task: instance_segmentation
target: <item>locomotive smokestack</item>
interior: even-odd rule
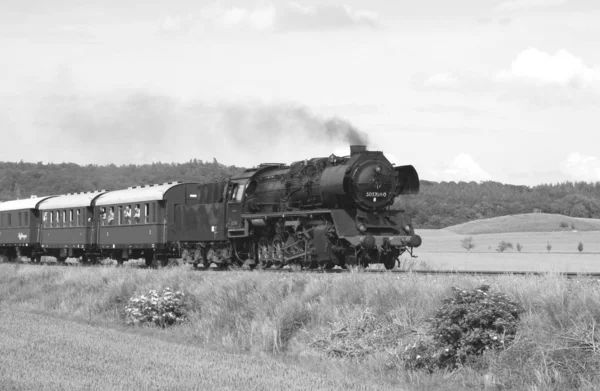
[[[351,156],[367,151],[367,149],[366,145],[351,145],[350,148],[350,152]]]

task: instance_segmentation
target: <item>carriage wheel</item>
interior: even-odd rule
[[[391,270],[395,268],[397,259],[391,254],[387,254],[382,256],[384,265],[387,270]]]

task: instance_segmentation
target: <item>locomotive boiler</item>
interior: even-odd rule
[[[383,263],[387,269],[393,268],[399,256],[407,251],[412,255],[413,249],[421,244],[421,238],[415,234],[409,217],[401,210],[391,208],[397,196],[419,193],[419,176],[412,165],[394,167],[380,151],[367,151],[366,146],[356,145],[350,148],[350,155],[344,157],[332,156],[299,161],[289,165],[267,163],[245,171],[239,176],[231,178],[226,192],[227,206],[226,230],[229,241],[225,246],[216,244],[209,251],[208,263],[230,255],[228,251],[251,266],[276,267],[295,264],[307,268],[321,267],[326,269],[356,265],[366,266],[373,263]]]

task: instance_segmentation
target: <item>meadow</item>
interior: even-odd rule
[[[0,388],[34,389],[44,385],[39,379],[52,379],[48,389],[76,389],[83,384],[92,389],[125,389],[136,383],[150,389],[168,388],[187,389],[220,387],[234,389],[298,388],[311,389],[499,390],[592,390],[600,388],[600,330],[600,280],[568,280],[551,273],[540,276],[500,276],[492,278],[453,275],[441,276],[384,273],[376,274],[357,272],[342,274],[240,272],[198,272],[182,267],[153,270],[107,267],[87,268],[0,264],[0,327],[4,337],[0,343]],[[511,346],[479,356],[457,369],[428,372],[407,370],[403,353],[428,334],[428,322],[454,286],[464,289],[476,288],[484,282],[518,302],[525,310],[519,324],[518,337]],[[168,328],[125,326],[124,310],[129,299],[166,286],[183,292],[188,313],[187,322]]]

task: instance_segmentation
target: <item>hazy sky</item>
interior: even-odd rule
[[[250,1],[148,0],[142,1],[98,0],[94,6],[73,0],[5,0],[0,3],[0,131],[3,146],[0,161],[12,161],[140,164],[158,161],[216,160],[229,165],[248,166],[263,162],[286,162],[333,153],[347,154],[349,124],[368,135],[369,149],[383,150],[395,164],[414,164],[423,180],[488,180],[528,185],[569,180],[600,181],[600,3],[594,0],[428,0],[412,1],[356,0]]]

